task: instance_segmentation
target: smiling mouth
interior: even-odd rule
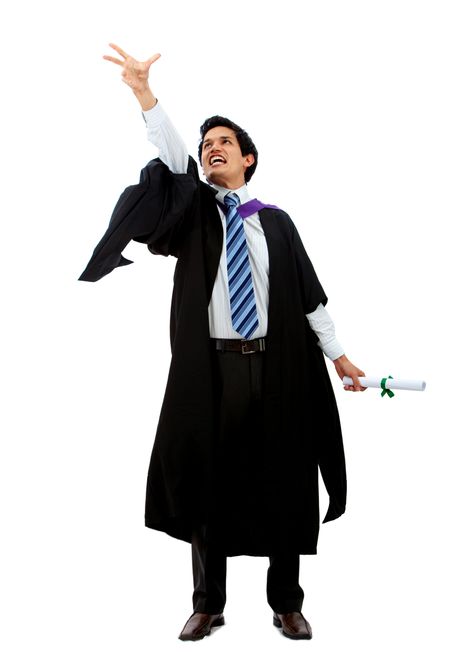
[[[222,157],[218,155],[217,155],[210,157],[210,163],[211,167],[215,167],[226,163],[225,159]]]

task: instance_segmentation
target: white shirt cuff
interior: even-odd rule
[[[158,100],[155,106],[148,110],[142,112],[144,120],[149,128],[159,127],[167,118],[165,111]]]
[[[328,312],[321,302],[316,310],[306,315],[307,318],[312,329],[320,340],[316,343],[322,350],[325,355],[332,360],[334,360],[344,354],[343,348],[336,338],[334,324]]]

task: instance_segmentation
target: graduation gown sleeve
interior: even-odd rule
[[[302,298],[305,315],[315,311],[319,304],[322,303],[324,307],[328,301],[328,299],[320,282],[310,259],[305,249],[299,234],[292,220],[292,233],[291,235],[300,287],[302,291]]]
[[[159,159],[152,159],[141,172],[139,184],[127,186],[120,196],[114,209],[107,230],[95,248],[90,260],[78,280],[89,281],[97,281],[117,267],[133,263],[125,257],[121,253],[131,240],[145,243],[152,253],[164,255],[177,255],[177,246],[194,197],[198,182],[198,172],[191,158],[187,174],[175,174]]]
[[[323,523],[336,519],[345,512],[347,486],[344,449],[337,405],[331,382],[327,371],[323,352],[315,345],[310,348],[310,370],[311,376],[309,380],[316,392],[315,397],[321,397],[321,404],[315,407],[315,422],[317,426],[318,460],[321,475],[330,498],[329,506],[326,514]],[[291,234],[299,283],[305,315],[315,311],[320,302],[325,306],[328,299],[302,242],[293,221]],[[316,343],[319,339],[308,323],[307,336]]]

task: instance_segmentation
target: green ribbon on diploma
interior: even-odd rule
[[[390,389],[386,387],[386,382],[388,378],[392,379],[393,377],[389,375],[387,378],[383,378],[381,381],[380,385],[382,389],[381,395],[382,397],[387,393],[390,398],[394,397],[394,392]]]

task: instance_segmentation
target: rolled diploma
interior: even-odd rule
[[[419,391],[423,391],[426,386],[426,382],[422,380],[413,380],[401,379],[387,378],[385,385],[386,388],[394,390],[395,389],[402,389]],[[366,376],[358,378],[362,387],[368,387],[381,388],[381,382],[384,377],[375,377]],[[353,381],[349,376],[344,376],[341,381],[346,385],[353,385]]]

